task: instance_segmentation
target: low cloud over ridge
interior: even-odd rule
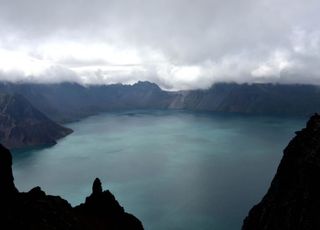
[[[320,33],[319,18],[320,2],[315,0],[257,0],[229,0],[225,1],[211,0],[190,1],[186,0],[165,0],[161,1],[151,0],[108,0],[76,1],[66,0],[49,1],[37,0],[26,1],[20,0],[0,0],[0,79],[11,81],[58,82],[65,81],[75,81],[86,84],[133,83],[139,80],[147,80],[155,82],[165,89],[182,89],[205,88],[217,81],[303,83],[320,84]]]

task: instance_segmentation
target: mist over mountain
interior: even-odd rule
[[[27,1],[11,0],[1,2],[0,17],[0,79],[13,82],[24,81],[31,83],[60,83],[64,81],[73,81],[83,84],[98,84],[133,83],[139,80],[155,82],[164,89],[177,90],[204,89],[217,82],[232,81],[239,83],[249,82],[253,83],[258,82],[314,84],[320,84],[319,71],[320,55],[319,0],[277,0],[261,1],[244,0],[240,1],[228,0],[223,2],[216,0],[200,0],[195,2],[183,0],[142,1],[134,0],[114,0],[70,1],[58,0],[50,2],[38,0]]]

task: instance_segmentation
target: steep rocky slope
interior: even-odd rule
[[[320,229],[320,141],[320,115],[314,114],[307,123],[306,128],[302,129],[290,142],[284,151],[284,155],[279,166],[276,174],[267,193],[260,203],[253,207],[249,213],[248,217],[244,221],[242,230],[316,230]]]
[[[74,208],[65,200],[58,196],[54,196],[46,195],[39,186],[26,193],[19,193],[15,186],[11,168],[12,160],[9,150],[0,145],[0,224],[0,229],[14,229],[37,230],[52,230],[56,229],[63,230],[98,230],[102,229],[115,230],[143,230],[142,224],[137,218],[130,214],[126,213],[109,191],[103,191],[99,178],[94,181],[92,194],[86,198],[85,203]]]
[[[64,137],[72,132],[72,130],[64,127],[54,122],[31,105],[23,96],[14,94],[2,94],[0,96],[0,142],[8,148],[17,148],[34,146],[55,144],[57,139]]]

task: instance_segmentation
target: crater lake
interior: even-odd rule
[[[112,112],[90,117],[73,123],[65,124],[75,132],[60,141],[53,147],[13,151],[13,167],[16,186],[21,191],[28,191],[37,184],[50,195],[61,195],[74,206],[80,204],[90,194],[93,180],[97,177],[101,179],[104,189],[110,190],[122,206],[141,220],[146,230],[200,230],[239,230],[250,208],[260,200],[266,192],[275,173],[282,155],[282,151],[294,136],[294,132],[303,128],[307,119],[299,118],[235,115],[211,113],[197,113],[184,111],[146,110]]]

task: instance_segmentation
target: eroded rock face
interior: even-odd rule
[[[297,133],[296,137],[294,137],[284,151],[284,155],[279,166],[276,174],[267,193],[260,203],[253,207],[249,213],[248,217],[244,221],[242,230],[313,230],[320,229],[320,115],[314,114],[307,123],[306,127]]]
[[[101,183],[98,178],[94,180],[92,194],[86,198],[85,203],[74,208],[65,200],[58,196],[51,196],[42,191],[40,187],[36,187],[25,193],[19,193],[14,184],[14,180],[11,167],[12,163],[11,154],[7,149],[0,145],[0,229],[15,229],[38,230],[94,230],[98,229],[119,230],[125,229],[132,230],[142,230],[143,227],[140,221],[132,215],[125,212],[110,191],[103,191]]]

